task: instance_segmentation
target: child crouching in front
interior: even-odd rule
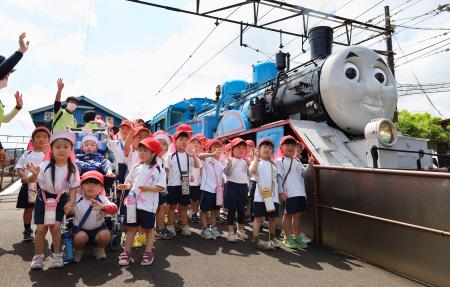
[[[119,255],[119,265],[126,266],[133,262],[131,255],[131,247],[136,233],[139,226],[143,229],[146,235],[146,248],[141,261],[141,265],[151,265],[154,260],[153,246],[155,235],[155,215],[158,207],[159,193],[164,191],[166,186],[166,177],[164,169],[160,168],[157,163],[157,156],[161,151],[161,145],[159,141],[153,138],[146,138],[140,142],[138,148],[140,163],[131,168],[124,184],[119,184],[118,188],[122,190],[130,190],[126,200],[125,224],[127,228],[125,244],[125,250]]]
[[[253,225],[253,243],[257,249],[268,250],[275,248],[279,248],[281,244],[275,237],[276,219],[279,215],[279,203],[277,177],[277,167],[272,160],[275,145],[271,139],[262,139],[258,145],[258,150],[250,166],[250,173],[254,175],[257,183],[253,205],[254,218]],[[264,217],[267,217],[269,221],[269,242],[264,242],[259,238],[260,226]]]
[[[95,244],[94,254],[97,260],[106,259],[105,247],[109,244],[111,236],[110,232],[104,222],[104,218],[105,214],[113,215],[118,212],[118,207],[104,196],[99,194],[102,190],[104,182],[104,178],[102,174],[96,171],[90,171],[83,174],[81,178],[81,184],[82,194],[77,194],[75,207],[71,209],[67,208],[66,213],[74,213],[74,232],[73,243],[75,250],[75,262],[80,262],[83,254],[83,249],[87,243]]]

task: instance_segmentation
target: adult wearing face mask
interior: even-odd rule
[[[14,68],[21,59],[24,53],[28,50],[29,42],[25,42],[26,33],[22,33],[19,37],[19,49],[11,56],[7,59],[0,55],[0,90],[7,86],[9,77],[12,72],[14,72]],[[7,123],[11,121],[20,110],[23,106],[22,95],[17,91],[15,94],[16,101],[16,105],[14,109],[10,112],[6,114],[4,112],[4,106],[0,100],[0,123]],[[0,162],[3,162],[5,159],[5,153],[2,145],[0,141]]]
[[[67,130],[67,128],[77,128],[77,122],[73,114],[77,107],[79,102],[76,97],[68,97],[66,100],[67,105],[66,105],[65,109],[62,109],[61,102],[61,93],[64,87],[63,81],[61,78],[57,80],[57,93],[55,98],[54,107],[54,116],[52,124],[52,131],[54,132]]]

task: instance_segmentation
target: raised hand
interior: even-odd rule
[[[115,178],[116,177],[114,173],[112,171],[108,171],[105,176],[111,178]]]
[[[27,169],[31,172],[32,172],[33,175],[38,176],[38,175],[40,171],[40,166],[38,165],[36,165],[32,163],[28,163],[26,166],[26,170]]]
[[[64,83],[62,78],[58,78],[57,83],[57,85],[58,91],[62,91],[64,87]]]
[[[18,51],[19,51],[23,54],[28,50],[30,41],[25,42],[26,33],[24,32],[19,35],[19,47]]]
[[[127,184],[117,184],[117,189],[120,190],[126,190],[130,189],[129,185]]]
[[[233,165],[232,164],[232,157],[226,156],[227,164],[229,166]]]
[[[92,205],[94,210],[102,210],[104,207],[104,205],[100,202],[95,199],[91,199],[91,205]]]
[[[22,109],[23,105],[23,101],[22,96],[19,91],[16,91],[15,96],[14,94],[16,101],[16,106],[18,109]]]
[[[314,166],[314,162],[315,162],[313,157],[309,154],[308,155],[308,165],[309,167],[313,167]]]

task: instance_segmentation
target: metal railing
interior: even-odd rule
[[[4,150],[6,154],[6,159],[2,162],[0,164],[0,191],[7,187],[14,182],[15,179],[17,175],[17,173],[15,169],[16,164],[21,155],[23,154],[24,150],[23,148],[8,148]]]
[[[450,211],[447,204],[450,200],[450,173],[438,172],[326,166],[315,166],[314,170],[307,175],[305,179],[311,212],[303,216],[304,230],[313,235],[314,241],[319,244],[324,244],[343,251],[376,265],[420,281],[439,286],[450,286],[450,278],[447,274],[450,260],[450,253],[446,252],[450,247]]]

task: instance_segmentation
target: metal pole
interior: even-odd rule
[[[385,19],[386,37],[387,53],[387,57],[388,65],[395,79],[395,75],[394,66],[395,66],[394,61],[394,56],[392,44],[392,35],[393,29],[391,25],[390,17],[390,13],[389,6],[384,6],[385,12]]]

